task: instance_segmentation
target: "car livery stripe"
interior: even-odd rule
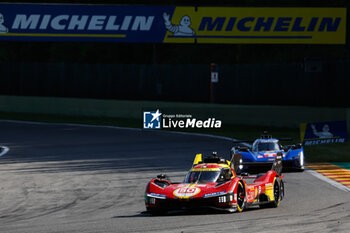
[[[307,167],[317,172],[322,175],[335,181],[345,186],[350,188],[350,170],[346,169],[335,164],[327,163],[319,163],[315,164],[308,164]]]
[[[220,168],[198,168],[196,169],[191,169],[191,171],[220,171]]]
[[[204,195],[203,198],[207,198],[214,197],[226,194],[226,191],[222,191],[222,192],[209,193]]]
[[[156,198],[165,199],[166,199],[166,195],[154,193],[151,193],[147,194],[147,196]]]

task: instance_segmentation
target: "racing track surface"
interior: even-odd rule
[[[52,124],[32,124],[0,121],[0,144],[11,147],[9,153],[0,158],[0,232],[31,232],[35,233],[46,232],[337,232],[346,232],[350,227],[350,194],[318,179],[308,173],[287,173],[285,180],[286,196],[277,209],[255,209],[233,214],[213,213],[177,213],[166,216],[152,217],[142,211],[146,210],[143,201],[144,189],[147,182],[158,173],[165,171],[175,180],[180,181],[191,166],[195,153],[202,152],[209,155],[213,150],[226,157],[232,144],[228,141],[198,136],[180,135],[162,132],[105,128],[99,128]]]

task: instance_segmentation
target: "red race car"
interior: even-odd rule
[[[242,160],[241,154],[234,154],[230,162],[220,157],[214,152],[212,157],[209,157],[202,160],[202,154],[197,154],[192,167],[182,183],[173,183],[164,175],[159,175],[148,183],[145,194],[145,204],[148,211],[153,215],[164,214],[170,210],[186,209],[209,208],[225,210],[232,212],[241,212],[246,208],[250,206],[257,205],[261,207],[277,207],[284,196],[284,186],[281,175],[282,165],[282,154],[278,153],[272,166],[271,170],[264,174],[260,174],[256,176],[250,176],[246,174],[237,175],[236,172]],[[251,179],[255,180],[252,182],[246,182]]]

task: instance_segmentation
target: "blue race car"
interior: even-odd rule
[[[272,138],[272,135],[263,134],[262,136],[254,141],[251,147],[246,147],[236,146],[231,149],[231,153],[234,154],[240,153],[242,156],[242,162],[240,167],[241,171],[259,170],[259,168],[267,167],[271,166],[276,156],[279,151],[283,156],[283,168],[287,169],[291,169],[299,171],[304,171],[304,152],[303,148],[301,144],[293,145],[282,146],[279,141],[286,141],[292,139],[282,139]],[[248,141],[236,141],[235,143],[250,142]]]

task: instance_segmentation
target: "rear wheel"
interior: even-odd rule
[[[245,201],[245,195],[246,195],[244,187],[242,183],[243,182],[238,182],[237,193],[237,210],[238,212],[242,212],[244,210],[245,204],[244,199]]]
[[[279,206],[281,199],[281,187],[279,182],[276,177],[273,185],[273,189],[274,201],[273,201],[270,203],[260,205],[261,208],[275,208]],[[284,186],[283,184],[283,188],[284,190]],[[283,192],[285,191],[283,190],[282,190]]]
[[[280,193],[281,199],[280,197],[281,201],[284,197],[285,195],[284,187],[284,183],[282,179],[280,182]]]

